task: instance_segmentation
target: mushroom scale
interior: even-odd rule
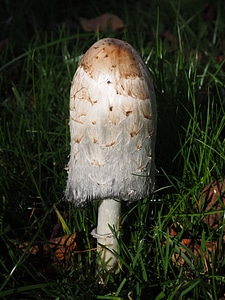
[[[132,202],[147,196],[152,192],[155,180],[155,143],[157,114],[154,88],[148,70],[136,50],[126,42],[111,38],[105,38],[93,44],[84,55],[77,69],[72,82],[70,94],[70,121],[71,151],[68,166],[68,176],[66,192],[66,199],[79,207],[83,207],[92,200],[116,199]]]

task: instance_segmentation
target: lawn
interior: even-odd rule
[[[7,299],[162,299],[187,299],[225,300],[224,220],[225,200],[225,93],[224,74],[225,24],[224,20],[225,8],[223,1],[184,0],[120,1],[64,1],[2,0],[0,15],[1,30],[0,35],[0,299]],[[93,43],[104,37],[113,37],[127,41],[139,52],[151,75],[156,93],[158,116],[156,148],[156,184],[154,193],[147,198],[129,205],[122,203],[121,230],[118,236],[119,250],[116,254],[119,263],[115,275],[96,268],[96,241],[90,233],[96,227],[98,202],[91,203],[80,211],[64,200],[67,176],[66,167],[70,154],[69,115],[69,95],[71,82],[80,58]],[[115,29],[109,24],[102,29],[98,27],[89,32],[82,25],[80,18],[91,19],[106,13],[113,14],[122,20],[123,26]]]

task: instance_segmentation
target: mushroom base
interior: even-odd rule
[[[93,236],[97,238],[99,256],[98,261],[99,268],[104,269],[108,271],[114,271],[117,265],[117,258],[113,253],[118,251],[118,245],[117,234],[119,230],[119,226],[121,206],[121,202],[111,199],[101,200],[98,209],[98,217],[97,232],[93,232]]]

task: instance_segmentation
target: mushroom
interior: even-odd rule
[[[121,201],[132,202],[150,195],[154,187],[155,177],[155,142],[157,117],[155,95],[153,85],[147,68],[137,52],[133,47],[126,42],[112,38],[104,38],[93,44],[84,55],[80,62],[72,81],[70,96],[70,121],[71,151],[68,166],[68,177],[65,195],[66,199],[77,207],[82,208],[89,202],[100,200],[98,211],[98,221],[97,228],[93,233],[97,240],[101,261],[108,271],[113,271],[118,263],[114,253],[118,250],[117,233],[119,229],[119,224],[121,205]]]

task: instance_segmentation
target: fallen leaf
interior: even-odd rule
[[[223,210],[225,211],[225,177],[224,179],[218,180],[217,180],[205,186],[201,195],[198,201],[198,208],[199,212],[208,212],[212,211],[212,213],[207,215],[203,218],[203,222],[207,223],[210,227],[214,229],[218,227],[218,226],[222,224],[224,216],[224,212],[221,212],[222,209]],[[219,210],[220,212],[215,212]]]
[[[177,50],[178,46],[178,40],[177,36],[176,36],[168,31],[164,31],[161,35],[161,38],[167,42],[168,44],[168,46],[167,51],[170,52],[176,50]]]
[[[105,14],[104,14],[95,18],[89,19],[84,18],[80,18],[80,22],[83,29],[83,30],[87,32],[100,31],[100,32],[108,30],[115,31],[119,30],[120,31],[124,30],[125,25],[124,24],[122,20],[117,16],[113,14],[109,14],[107,13]]]
[[[48,257],[50,262],[51,261],[52,261],[56,263],[64,263],[69,260],[71,259],[74,249],[75,251],[76,245],[76,233],[71,234],[63,236],[62,237],[52,238],[47,242],[40,241],[36,243],[27,249],[29,242],[25,242],[25,243],[19,245],[19,248],[23,251],[27,251],[31,256],[46,257],[44,258]]]
[[[1,40],[0,43],[0,50],[4,50],[6,48],[8,41],[8,39],[3,39],[5,40]]]
[[[186,267],[186,270],[190,270],[190,274],[192,272],[191,271],[190,267],[182,255],[182,253],[186,255],[188,258],[193,264],[193,266],[195,266],[196,260],[200,262],[200,261],[204,261],[204,265],[203,272],[205,273],[209,272],[211,268],[216,268],[217,263],[216,262],[220,260],[224,255],[224,236],[223,238],[223,242],[221,246],[220,241],[216,240],[214,240],[210,242],[206,242],[205,244],[205,248],[206,249],[202,248],[201,242],[202,243],[201,239],[182,239],[179,246],[180,252],[174,253],[173,252],[172,259],[173,263],[178,267]],[[185,249],[185,247],[192,251],[191,252],[191,253]],[[193,254],[195,258],[194,260],[193,258]]]
[[[191,277],[191,269],[184,257],[184,253],[188,258],[194,266],[196,258],[199,262],[204,260],[204,273],[208,272],[212,265],[216,268],[216,262],[224,256],[225,246],[225,236],[224,234],[222,242],[219,240],[206,241],[202,246],[202,240],[198,238],[185,238],[181,239],[178,245],[179,249],[178,251],[172,254],[172,263],[178,267],[186,267],[187,272]],[[223,224],[224,212],[221,212],[221,210],[225,210],[225,179],[219,179],[221,180],[216,180],[209,184],[205,186],[202,192],[197,204],[197,208],[199,212],[206,213],[212,212],[212,213],[205,215],[202,221],[208,224],[210,228],[214,229]],[[173,238],[176,237],[180,228],[181,227],[179,223],[173,223],[169,228],[169,233],[172,241],[176,243]],[[165,240],[161,245],[165,246],[168,240]]]
[[[215,3],[207,3],[205,6],[203,12],[202,10],[202,15],[205,21],[212,22],[216,20],[217,13],[216,8],[214,4]]]

